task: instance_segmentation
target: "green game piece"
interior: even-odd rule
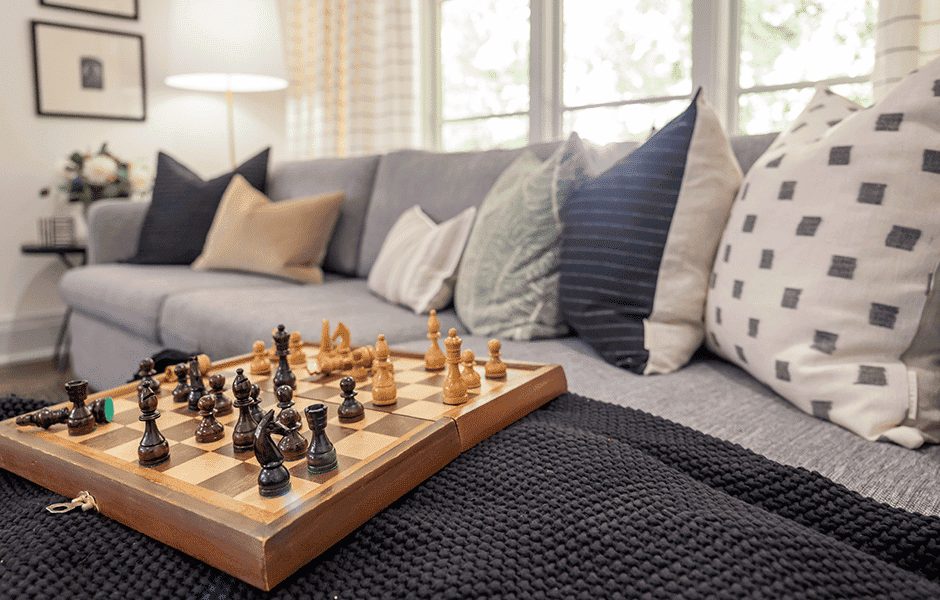
[[[114,406],[112,397],[99,398],[91,403],[91,411],[96,423],[101,424],[106,424],[112,422],[114,415]]]

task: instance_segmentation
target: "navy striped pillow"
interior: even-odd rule
[[[644,321],[652,312],[664,254],[686,169],[687,160],[699,111],[699,91],[689,107],[631,154],[580,188],[561,210],[563,220],[560,292],[562,310],[569,325],[608,362],[643,374],[650,356],[645,341]]]

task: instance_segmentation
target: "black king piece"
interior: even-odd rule
[[[280,324],[273,336],[277,355],[279,360],[278,367],[273,379],[273,384],[275,389],[283,385],[288,385],[292,388],[296,389],[296,376],[292,371],[288,362],[289,346],[289,334],[285,329],[285,325]]]
[[[240,412],[232,436],[235,453],[241,453],[253,450],[255,439],[255,431],[258,424],[252,414],[253,399],[250,397],[252,385],[245,375],[242,368],[238,368],[231,387],[232,392],[235,397],[234,406]]]

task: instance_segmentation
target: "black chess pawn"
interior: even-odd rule
[[[260,387],[256,384],[252,384],[250,393],[251,403],[250,409],[252,416],[256,422],[260,423],[260,422],[264,415],[264,413],[260,407],[261,402],[260,397]]]
[[[46,429],[56,424],[67,423],[71,409],[66,407],[61,409],[54,409],[44,408],[34,413],[22,415],[16,417],[16,424],[20,426],[32,425]]]
[[[308,468],[308,472],[314,474],[324,473],[337,468],[338,464],[336,450],[326,435],[327,415],[327,408],[322,402],[308,406],[304,411],[308,424],[312,434],[312,438],[306,454]]]
[[[347,422],[354,422],[364,418],[364,407],[362,403],[355,398],[358,392],[355,391],[356,382],[351,376],[344,376],[340,382],[340,388],[342,392],[343,401],[338,410],[339,420]]]
[[[188,366],[184,363],[179,363],[174,368],[174,374],[178,381],[177,385],[172,392],[174,402],[177,403],[188,402],[189,395],[191,390],[187,382],[188,372]]]
[[[169,459],[169,444],[159,431],[156,422],[161,413],[157,411],[158,399],[152,388],[148,385],[143,386],[139,394],[139,407],[142,413],[139,420],[145,423],[145,430],[138,448],[138,461],[141,466],[150,467],[161,464]]]
[[[67,421],[68,434],[72,436],[84,435],[95,431],[97,427],[95,418],[91,410],[85,403],[87,396],[87,392],[88,384],[86,380],[74,380],[66,383],[65,388],[68,396],[73,405],[69,413],[69,417]]]
[[[234,427],[232,436],[234,451],[238,453],[251,451],[254,447],[255,433],[258,424],[253,417],[251,411],[253,400],[250,396],[252,387],[250,381],[244,376],[242,368],[238,368],[231,387],[233,395],[235,396],[234,405],[239,411],[239,417]]]
[[[139,393],[141,391],[143,386],[149,383],[154,392],[159,392],[160,388],[160,382],[155,377],[157,373],[154,367],[154,361],[150,358],[145,358],[139,362],[138,372],[137,374],[140,380],[140,382],[137,387]]]
[[[299,412],[293,408],[293,389],[288,385],[283,385],[274,390],[278,401],[277,405],[280,410],[277,417],[277,422],[285,428],[286,432],[278,444],[279,449],[287,461],[292,461],[304,458],[308,445],[308,441],[300,432],[302,425],[302,418]]]
[[[291,369],[288,359],[289,351],[289,334],[285,329],[284,325],[280,324],[273,336],[275,344],[276,355],[278,358],[278,367],[272,381],[275,389],[283,385],[288,385],[295,389],[296,385],[296,376]]]
[[[280,427],[274,419],[274,409],[267,412],[259,423],[255,433],[255,456],[262,468],[258,476],[259,495],[266,497],[275,497],[286,493],[291,489],[290,473],[283,464],[284,458],[271,436],[273,431],[277,431]]]
[[[210,376],[209,381],[212,393],[214,397],[215,415],[219,416],[231,413],[233,408],[232,400],[223,394],[226,380],[224,376],[220,372]]]
[[[199,401],[198,405],[200,410],[199,414],[202,420],[195,433],[195,440],[199,443],[208,443],[216,441],[220,439],[224,436],[224,426],[215,419],[214,412],[214,396],[210,394],[205,394]]]
[[[192,356],[189,361],[189,366],[188,370],[189,376],[189,384],[190,392],[188,398],[188,407],[190,411],[195,412],[199,410],[199,402],[206,392],[197,356]]]

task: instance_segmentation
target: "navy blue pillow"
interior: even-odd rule
[[[231,172],[206,182],[188,168],[163,152],[159,153],[151,203],[145,216],[139,240],[137,254],[127,262],[138,264],[190,264],[200,255],[220,201],[233,176],[237,173],[241,175],[255,188],[265,194],[270,147],[246,161]]]
[[[689,107],[629,155],[579,189],[560,211],[563,224],[561,257],[560,296],[562,310],[568,324],[609,363],[640,373],[645,369],[649,356],[644,343],[644,319],[651,314],[662,258],[685,170],[686,160],[697,116],[699,90]]]

